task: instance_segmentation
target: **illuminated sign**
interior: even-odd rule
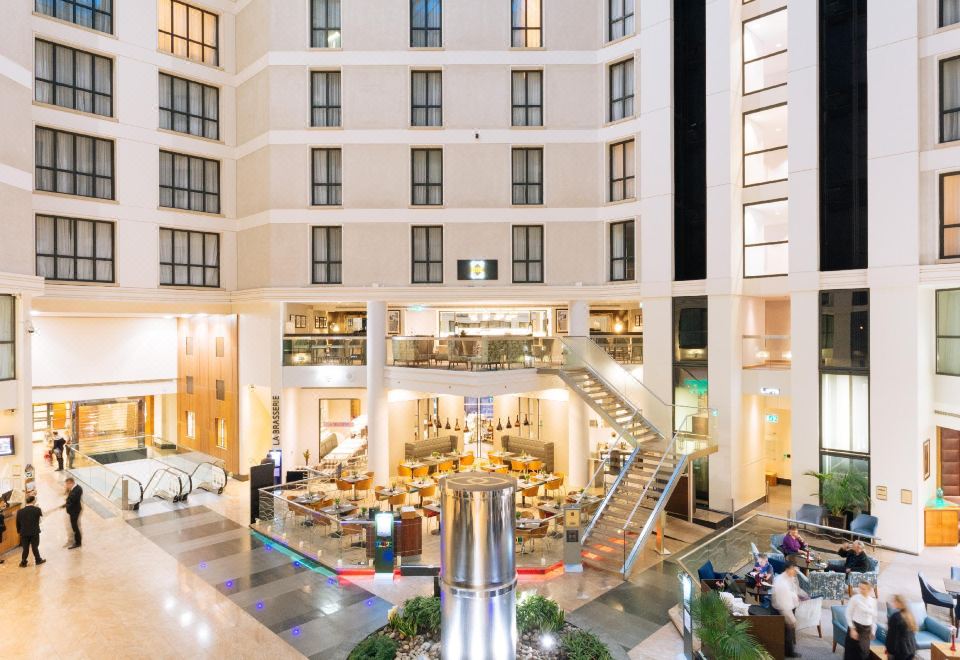
[[[498,260],[458,260],[457,264],[458,280],[472,280],[477,281],[498,279]]]
[[[775,396],[780,396],[780,389],[771,387],[760,387],[760,395]]]
[[[280,396],[274,395],[272,398],[272,409],[271,413],[272,421],[272,446],[280,446],[280,419],[281,401]]]
[[[776,414],[772,414],[772,413],[766,415],[766,422],[772,424],[777,424],[779,421],[779,416]]]

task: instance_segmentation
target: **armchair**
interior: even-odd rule
[[[850,531],[855,534],[871,541],[875,538],[878,525],[878,519],[876,516],[860,513],[853,520],[850,525]]]
[[[848,606],[842,605],[836,605],[831,607],[831,615],[833,635],[833,644],[832,649],[835,653],[838,646],[844,647],[847,631],[846,610]]]
[[[924,602],[914,602],[907,605],[917,624],[918,629],[915,635],[917,650],[929,650],[934,642],[950,642],[950,627],[944,622],[927,615]],[[880,642],[886,642],[886,625],[878,625],[877,638]],[[892,611],[888,605],[888,616]]]
[[[819,638],[822,638],[821,615],[823,601],[823,597],[812,597],[808,600],[802,601],[795,611],[796,623],[796,632],[806,629],[816,627]]]
[[[879,597],[878,586],[878,559],[868,556],[867,560],[870,565],[870,570],[865,572],[852,572],[847,575],[848,595],[852,595],[853,590],[861,581],[865,581],[872,585],[876,596]]]
[[[922,572],[918,572],[918,576],[923,604],[926,612],[926,607],[930,605],[947,608],[950,613],[951,622],[956,622],[956,616],[953,599],[950,595],[939,591],[930,586],[929,582],[925,578]]]
[[[819,525],[826,512],[823,507],[810,504],[803,504],[797,512],[796,517],[797,522],[800,523],[814,524]]]
[[[831,571],[811,571],[808,576],[809,582],[809,588],[808,593],[813,597],[818,595],[825,599],[843,602],[847,595],[846,575],[843,573],[839,573]]]
[[[770,547],[772,551],[777,553],[782,554],[781,544],[782,545],[785,534],[775,534],[770,536]]]

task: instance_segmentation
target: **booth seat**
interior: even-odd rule
[[[501,443],[503,450],[519,454],[527,454],[541,460],[544,464],[544,470],[551,473],[554,471],[554,442],[545,442],[536,439],[517,436],[505,435],[501,437]]]
[[[405,460],[416,460],[428,458],[435,452],[445,454],[459,450],[459,436],[455,435],[449,435],[430,438],[412,443],[405,443]]]

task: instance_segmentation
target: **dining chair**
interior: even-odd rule
[[[530,472],[538,472],[543,469],[544,465],[544,461],[535,460],[537,461],[532,461],[527,464],[528,470]]]
[[[537,497],[541,486],[538,484],[530,487],[521,491],[522,498],[522,502],[523,506],[526,506],[526,497]]]
[[[437,487],[435,484],[420,489],[418,492],[419,498],[419,507],[422,508],[426,504],[430,504],[431,502],[428,498],[434,497],[436,495]]]
[[[342,499],[346,499],[352,496],[354,492],[354,486],[351,482],[340,479],[336,479],[336,488],[340,493],[339,497]]]
[[[423,478],[427,476],[429,472],[429,467],[425,465],[412,469],[412,475],[414,479]]]
[[[464,467],[469,467],[473,466],[475,461],[475,456],[471,453],[469,453],[460,458],[460,470],[462,471]]]
[[[508,474],[509,472],[508,468],[505,466],[500,466],[493,470],[494,473],[503,474]]]
[[[412,478],[412,469],[403,465],[398,465],[397,471],[397,475],[398,479],[401,483],[408,481]]]
[[[560,494],[564,481],[563,477],[555,477],[555,476],[543,485],[544,491],[548,498],[553,498]]]
[[[438,463],[437,468],[437,472],[449,472],[453,470],[453,466],[454,464],[453,460],[445,460]]]
[[[407,493],[403,492],[404,493],[399,493],[388,498],[388,502],[390,506],[391,511],[393,511],[395,506],[402,506],[406,504],[407,498]]]
[[[524,473],[526,470],[526,465],[523,461],[511,459],[510,462],[511,470],[516,473]]]
[[[350,501],[361,502],[365,500],[369,497],[369,491],[371,490],[373,483],[372,477],[368,477],[359,481],[355,485],[355,497]],[[362,497],[360,494],[361,490],[363,493]]]

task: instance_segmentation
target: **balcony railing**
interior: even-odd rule
[[[743,335],[742,340],[742,367],[749,368],[790,369],[792,360],[790,335]]]
[[[347,336],[318,335],[314,336],[286,336],[283,341],[283,366],[322,366],[329,365],[352,366],[362,366],[366,364],[366,337],[360,336]]]
[[[463,370],[500,370],[549,366],[560,363],[560,343],[554,337],[456,337],[438,338],[429,337],[392,337],[387,340],[387,365],[421,368],[439,368]]]
[[[599,335],[593,334],[589,337],[619,364],[643,364],[643,334],[623,335],[619,334],[607,335]]]

